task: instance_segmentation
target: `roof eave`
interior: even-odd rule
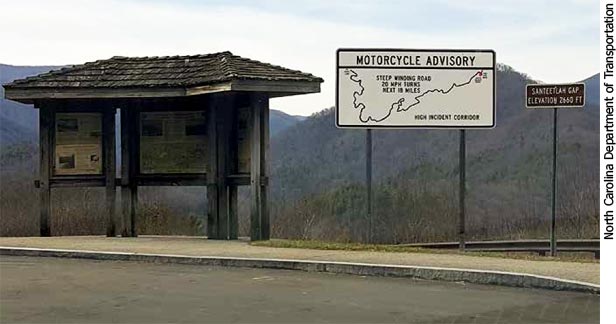
[[[101,99],[124,98],[148,98],[193,96],[228,91],[239,91],[262,92],[268,93],[272,97],[279,97],[320,92],[321,79],[312,81],[282,80],[235,80],[208,85],[203,85],[187,87],[143,87],[107,88],[47,88],[20,87],[16,85],[5,86],[5,98],[11,100],[29,104],[37,100],[56,99]]]
[[[232,85],[232,91],[264,92],[276,97],[287,96],[302,94],[319,93],[321,80],[307,81],[296,81],[294,80],[290,81],[268,80],[235,80]]]

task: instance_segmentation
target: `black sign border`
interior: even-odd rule
[[[525,108],[528,109],[581,109],[585,108],[586,100],[586,84],[582,82],[576,82],[576,83],[544,84],[537,83],[535,84],[527,84],[525,88]],[[581,85],[583,89],[583,101],[582,105],[567,105],[533,106],[528,106],[528,87],[539,86],[549,87],[552,86],[572,86],[574,85],[579,86]]]
[[[336,88],[335,105],[336,127],[343,129],[491,129],[495,127],[496,123],[496,51],[489,49],[413,49],[379,48],[338,48],[336,52]],[[392,51],[403,52],[433,52],[456,53],[464,52],[469,53],[492,53],[493,65],[491,69],[493,72],[493,94],[492,117],[492,121],[491,125],[463,126],[451,125],[453,126],[445,125],[400,126],[370,125],[365,126],[359,125],[340,125],[339,120],[339,65],[340,52],[394,52]],[[438,68],[442,70],[447,68]]]

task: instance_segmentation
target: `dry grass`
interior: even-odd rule
[[[57,188],[51,191],[51,212],[50,223],[52,236],[101,235],[106,233],[107,217],[105,210],[105,193],[103,188]],[[9,237],[39,236],[39,191],[34,187],[33,177],[23,174],[10,175],[2,174],[0,190],[0,236]],[[202,216],[169,206],[170,199],[160,192],[147,192],[140,195],[140,204],[137,210],[138,214],[137,224],[138,232],[143,234],[180,235],[201,235],[205,234]],[[121,208],[118,194],[116,209],[118,219]]]
[[[506,253],[498,252],[462,252],[458,250],[427,249],[407,246],[380,244],[345,243],[310,240],[293,240],[273,239],[268,241],[261,241],[251,242],[251,245],[257,246],[281,248],[294,248],[305,249],[328,250],[357,251],[382,252],[405,253],[418,253],[447,254],[466,255],[487,257],[506,258],[520,259],[538,261],[561,261],[591,263],[599,263],[599,260],[595,260],[592,253],[563,253],[556,257],[540,256],[534,253],[520,252],[510,252]]]

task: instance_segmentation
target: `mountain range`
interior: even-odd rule
[[[497,69],[497,90],[496,125],[493,129],[466,131],[467,161],[467,205],[469,217],[469,235],[479,239],[511,237],[517,228],[526,235],[536,230],[543,237],[549,209],[551,177],[552,113],[546,109],[525,109],[525,84],[536,83],[531,77],[500,63]],[[271,194],[273,224],[281,224],[272,231],[277,236],[340,239],[340,231],[330,235],[324,234],[353,219],[363,217],[364,195],[362,190],[365,168],[365,130],[335,128],[334,108],[327,108],[309,117],[293,116],[271,109]],[[430,237],[412,236],[438,229],[440,222],[455,218],[457,189],[459,130],[405,130],[373,130],[373,175],[375,186],[375,211],[383,225],[386,220],[394,223],[382,240],[398,242],[451,238],[441,233],[455,233],[455,222],[441,225],[442,232]],[[564,221],[585,219],[562,228],[568,237],[589,237],[596,231],[593,218],[598,207],[599,119],[599,74],[580,81],[586,83],[586,106],[582,109],[560,109],[559,114],[559,203]],[[37,140],[37,110],[0,98],[0,143],[3,148]],[[202,214],[202,193],[186,189],[170,192],[166,199],[180,208],[190,205],[200,207],[187,213]],[[28,67],[0,65],[0,83],[58,68],[53,66]],[[402,224],[409,228],[401,238],[390,237]],[[306,225],[319,230],[294,232],[287,229]],[[246,218],[246,204],[241,204],[240,216]],[[239,199],[244,202],[247,196],[244,192]],[[410,219],[419,224],[409,225]],[[439,218],[440,213],[448,217]]]
[[[279,184],[280,190],[274,192],[286,198],[295,198],[294,189],[301,183],[302,193],[317,191],[322,187],[363,180],[365,151],[364,142],[365,131],[350,129],[337,129],[334,124],[334,109],[330,108],[316,114],[280,135],[272,138],[272,175]],[[537,154],[539,149],[547,149],[551,144],[551,110],[525,109],[525,85],[535,81],[505,65],[499,65],[497,80],[497,99],[496,126],[490,130],[467,130],[467,152],[471,163],[487,160],[494,161],[481,168],[469,167],[470,176],[486,178],[524,161],[532,154]],[[458,130],[373,130],[373,147],[374,173],[378,180],[396,175],[401,171],[415,168],[421,164],[437,162],[441,167],[444,163],[457,164]],[[585,109],[568,109],[559,113],[561,145],[565,146],[578,145],[588,159],[598,162],[598,118],[599,78],[598,74],[585,80],[587,97]]]

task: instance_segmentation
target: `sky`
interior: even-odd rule
[[[357,0],[348,1],[322,0],[304,1],[264,0],[260,1],[134,0],[115,1],[59,0],[0,0],[0,63],[18,65],[58,65],[77,64],[118,56],[150,56],[204,54],[228,50],[237,55],[311,73],[325,79],[320,93],[271,100],[270,107],[296,115],[308,115],[334,105],[335,91],[335,52],[337,48],[494,49],[498,61],[543,82],[558,83],[579,81],[599,72],[599,1],[587,0],[399,0],[379,1]]]

